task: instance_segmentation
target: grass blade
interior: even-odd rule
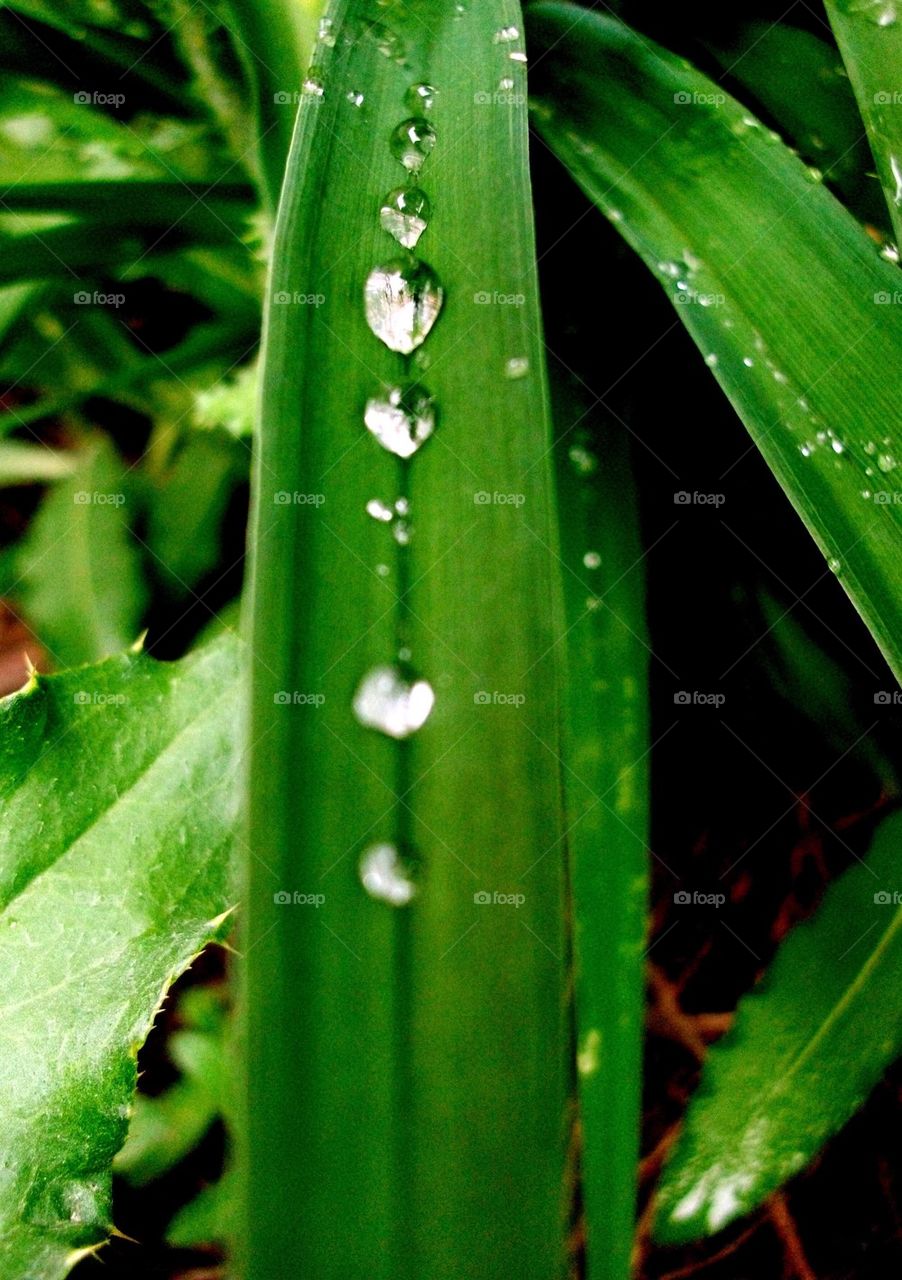
[[[902,243],[902,113],[899,109],[902,101],[899,90],[899,67],[902,62],[902,23],[897,18],[894,4],[880,3],[875,0],[825,0],[825,6],[864,120],[897,242]]]
[[[897,577],[902,545],[902,496],[892,480],[901,445],[894,427],[902,390],[902,314],[896,305],[899,272],[883,259],[857,223],[784,146],[712,82],[619,22],[563,4],[542,4],[530,9],[532,45],[540,55],[534,85],[537,127],[577,180],[655,272],[766,460],[862,616],[897,676],[902,674],[902,598]]]
[[[830,888],[818,915],[795,930],[779,952],[763,985],[741,1001],[733,1030],[709,1053],[701,1088],[690,1107],[683,1134],[665,1170],[660,1188],[657,1233],[662,1240],[676,1243],[712,1233],[753,1208],[807,1163],[860,1105],[902,1045],[902,913],[897,886],[902,816],[896,813],[879,826],[867,863],[854,867]]]
[[[582,439],[588,418],[582,398],[554,390],[556,432],[564,443],[559,451],[558,476],[568,655],[568,745],[565,784],[573,898],[577,1055],[582,1141],[581,1171],[587,1235],[587,1274],[590,1280],[628,1280],[633,1239],[641,1114],[648,825],[648,650],[645,642],[644,573],[635,494],[625,433],[607,430],[595,445]]]
[[[474,6],[461,15],[438,0],[400,10],[356,0],[336,4],[301,113],[280,209],[267,316],[261,443],[256,485],[251,644],[255,654],[250,735],[249,870],[245,981],[248,1094],[243,1131],[245,1280],[287,1275],[400,1277],[552,1277],[562,1270],[566,1059],[557,660],[558,616],[548,429],[530,214],[519,10],[510,0]],[[362,424],[365,405],[402,377],[409,362],[380,342],[364,321],[363,286],[374,267],[399,257],[399,245],[379,226],[380,203],[406,176],[388,140],[412,109],[404,102],[414,81],[433,84],[436,143],[418,179],[434,210],[418,250],[445,285],[444,309],[424,346],[429,366],[418,371],[439,406],[436,433],[406,465],[380,446]],[[399,643],[437,692],[434,715],[404,746],[356,722],[350,704],[363,675],[398,655]],[[393,908],[363,891],[356,864],[369,845],[386,840],[414,845],[422,870],[417,897],[405,908]],[[405,549],[365,506],[409,497],[414,536]],[[513,78],[519,90],[493,99],[500,78]],[[274,894],[297,892],[300,906],[274,902]]]

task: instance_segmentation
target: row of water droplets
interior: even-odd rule
[[[403,378],[369,398],[364,409],[364,426],[381,446],[399,459],[401,488],[405,488],[411,459],[435,431],[436,413],[432,394],[413,374],[413,366],[426,366],[419,350],[439,316],[443,301],[443,288],[434,270],[413,253],[431,218],[430,200],[418,184],[420,170],[435,145],[436,133],[426,114],[434,107],[435,89],[420,81],[409,88],[404,101],[410,114],[390,133],[389,150],[406,173],[406,181],[389,191],[380,202],[379,223],[400,247],[400,252],[371,269],[364,285],[364,302],[366,323],[387,348],[403,357]],[[415,672],[406,627],[407,547],[412,536],[409,499],[403,493],[391,502],[375,496],[366,505],[366,515],[388,528],[397,547],[400,609],[396,661],[375,666],[364,675],[353,698],[353,713],[360,724],[403,743],[423,726],[433,710],[434,692],[430,683]],[[396,842],[382,841],[368,846],[361,858],[359,878],[373,897],[395,906],[407,905],[416,894],[415,861],[408,841],[398,838]],[[407,754],[401,748],[400,773],[406,768]],[[399,778],[399,795],[409,790],[403,777]],[[397,817],[400,828],[406,809],[401,805]]]

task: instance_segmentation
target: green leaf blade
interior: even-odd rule
[[[898,354],[902,333],[897,270],[884,260],[855,221],[779,141],[703,75],[618,22],[565,5],[540,5],[530,10],[533,43],[540,53],[535,91],[537,127],[586,192],[611,219],[669,291],[679,314],[782,486],[823,552],[898,677],[902,672],[902,594],[898,589],[898,565],[902,549],[902,500],[891,476],[902,456],[896,423],[902,383]]]

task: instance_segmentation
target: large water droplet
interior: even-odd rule
[[[410,458],[432,434],[435,426],[435,414],[434,403],[429,392],[419,384],[409,384],[404,387],[393,387],[385,395],[371,398],[367,403],[364,416],[366,427],[386,450],[402,458]]]
[[[353,711],[359,723],[365,727],[377,730],[397,740],[405,739],[421,728],[428,718],[434,705],[434,691],[426,679],[410,678],[399,668],[391,665],[379,665],[370,670],[363,678],[353,698]]]
[[[412,249],[417,243],[426,228],[431,211],[430,203],[425,193],[418,188],[397,188],[384,197],[380,211],[381,226],[403,246]]]
[[[385,842],[372,845],[362,855],[359,868],[360,879],[365,889],[373,898],[398,907],[407,905],[416,894],[412,863],[402,855],[394,844]]]
[[[877,462],[878,467],[882,473],[888,473],[895,469],[897,464],[893,455],[886,453],[878,455]]]
[[[433,106],[437,90],[430,84],[421,82],[411,85],[405,96],[405,104],[414,116],[421,112],[431,110]]]
[[[443,290],[438,278],[429,266],[419,261],[396,259],[371,270],[365,285],[365,309],[367,321],[372,331],[391,350],[405,354],[411,353],[426,339],[439,314],[443,300]]]
[[[411,173],[417,173],[434,147],[436,139],[436,132],[432,125],[422,117],[411,117],[397,126],[390,138],[390,149],[393,156]]]

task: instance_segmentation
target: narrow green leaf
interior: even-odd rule
[[[104,1240],[110,1228],[111,1161],[124,1138],[136,1078],[135,1057],[168,985],[207,941],[222,934],[222,916],[232,902],[230,878],[236,802],[237,643],[232,635],[177,663],[162,664],[142,655],[120,656],[89,669],[33,679],[23,692],[0,703],[0,981],[5,1033],[0,1044],[0,1150],[0,1270],[6,1280],[59,1280],[82,1254]]]
[[[815,918],[797,927],[779,951],[762,984],[740,1003],[734,1028],[708,1055],[700,1090],[691,1103],[684,1132],[666,1168],[659,1191],[658,1236],[669,1242],[688,1240],[717,1231],[753,1208],[811,1160],[823,1144],[856,1110],[902,1046],[902,899],[899,888],[902,815],[894,814],[879,826],[867,862],[852,868],[832,886]]]
[[[865,124],[897,240],[902,244],[902,92],[899,80],[899,68],[902,63],[902,23],[897,16],[896,5],[888,0],[825,0],[825,7],[858,101]]]
[[[548,1280],[562,1272],[567,1055],[559,755],[558,616],[547,416],[528,182],[524,69],[518,5],[498,0],[457,11],[443,0],[387,8],[372,0],[335,3],[299,119],[279,216],[268,308],[254,539],[249,830],[245,981],[247,1101],[242,1115],[244,1280],[286,1275],[455,1278],[464,1275]],[[433,122],[437,139],[417,178],[433,209],[416,252],[444,286],[444,305],[416,363],[383,345],[364,317],[364,285],[374,268],[406,256],[379,222],[383,197],[406,183],[397,129],[413,111]],[[351,703],[364,677],[382,664],[408,661],[436,691],[434,712],[404,745],[356,721]],[[383,448],[364,425],[365,407],[407,376],[421,378],[435,399],[436,431],[406,464]],[[396,908],[365,891],[358,867],[369,847],[385,842],[411,846],[420,863],[415,898]],[[365,507],[409,498],[413,534],[407,546]],[[413,83],[434,85],[433,105],[409,106]]]
[[[785,147],[714,83],[617,21],[563,4],[541,4],[529,9],[533,47],[539,55],[534,86],[537,127],[579,182],[658,276],[750,433],[898,676],[902,676],[902,595],[897,586],[902,553],[902,490],[893,475],[902,453],[896,422],[902,395],[902,298],[897,270],[883,260],[860,226]]]
[[[628,1280],[633,1240],[641,1108],[649,805],[647,680],[649,652],[645,638],[643,553],[626,434],[607,430],[594,442],[585,429],[591,418],[583,398],[554,388],[555,430],[560,439],[558,476],[567,631],[569,706],[565,785],[573,901],[578,1074],[582,1140],[581,1171],[587,1235],[587,1274],[591,1280]]]
[[[28,620],[58,666],[72,666],[96,660],[126,647],[136,639],[147,597],[138,552],[128,530],[130,487],[121,462],[105,437],[83,455],[76,470],[48,492],[15,556],[20,579],[14,590]]]

